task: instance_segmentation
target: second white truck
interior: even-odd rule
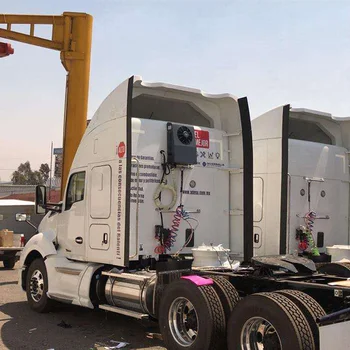
[[[326,246],[350,244],[349,227],[349,173],[350,121],[345,118],[334,118],[330,114],[306,109],[294,109],[287,105],[268,112],[252,121],[252,128],[254,151],[254,253],[258,255],[280,254],[307,251],[312,252],[301,227],[310,227],[314,241],[314,249],[320,253],[326,253]],[[327,257],[323,256],[320,261],[327,261]]]

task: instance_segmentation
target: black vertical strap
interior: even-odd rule
[[[182,167],[180,171],[181,172],[181,176],[180,191],[180,205],[182,208],[183,204],[182,202],[183,194],[183,182],[184,174],[184,170]]]
[[[129,264],[129,260],[130,246],[129,248],[130,240],[130,199],[131,177],[131,162],[132,154],[131,156],[132,148],[132,135],[131,131],[132,121],[132,105],[134,76],[129,78],[128,86],[127,99],[126,131],[126,157],[127,155],[126,164],[126,174],[125,205],[125,217],[124,250],[124,265],[127,267]]]
[[[288,163],[289,145],[288,141],[289,129],[289,117],[290,105],[283,106],[282,125],[282,137],[281,144],[282,149],[281,174],[281,191],[280,214],[280,254],[286,254],[287,238],[287,223],[288,195]]]
[[[251,122],[247,97],[238,99],[241,121],[242,134],[243,152],[243,165],[244,169],[243,176],[243,202],[244,214],[243,218],[244,222],[243,224],[244,230],[243,234],[244,262],[249,263],[253,255],[253,150],[252,137]]]

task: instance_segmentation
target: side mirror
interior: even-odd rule
[[[29,221],[31,219],[30,215],[25,214],[21,213],[17,213],[15,217],[16,221],[21,222]]]
[[[46,203],[47,205],[46,198],[46,187],[42,185],[38,185],[37,187],[36,185],[36,191],[35,206],[36,214],[42,215],[46,214]]]

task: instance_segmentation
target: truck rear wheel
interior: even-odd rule
[[[188,349],[189,350],[218,350],[224,348],[225,338],[225,314],[219,298],[212,285],[198,286],[187,280],[178,280],[167,286],[160,302],[159,315],[159,322],[162,335],[167,349],[172,350]]]
[[[49,312],[52,308],[53,304],[53,300],[49,299],[47,295],[48,287],[48,281],[46,267],[43,259],[35,259],[30,265],[27,272],[26,285],[26,293],[28,302],[31,308],[35,311],[40,313],[44,313]]]
[[[232,313],[228,323],[228,350],[234,350],[238,349],[247,350],[253,349],[286,350],[315,350],[315,344],[311,328],[306,318],[300,309],[289,299],[283,295],[275,293],[259,293],[248,296],[238,303]]]
[[[319,329],[317,324],[316,319],[320,318],[326,315],[326,313],[318,302],[306,293],[296,290],[282,290],[277,292],[278,293],[283,295],[290,299],[290,300],[297,305],[304,314],[312,330],[315,342],[315,346],[317,350],[319,349]]]
[[[12,257],[8,259],[3,261],[3,264],[4,268],[9,269],[13,269],[13,268],[15,265],[16,261],[16,257]]]
[[[328,263],[330,264],[325,264],[318,268],[318,272],[337,276],[339,277],[350,278],[350,263]]]
[[[208,275],[207,277],[211,278],[214,282],[213,286],[220,299],[224,309],[226,321],[227,322],[234,308],[240,299],[239,295],[237,291],[233,285],[225,278],[221,276],[215,275]]]

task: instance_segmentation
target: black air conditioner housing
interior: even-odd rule
[[[176,165],[186,165],[197,164],[197,157],[196,142],[194,130],[193,126],[187,126],[179,124],[167,123],[167,152],[168,156],[167,161],[169,164]]]

